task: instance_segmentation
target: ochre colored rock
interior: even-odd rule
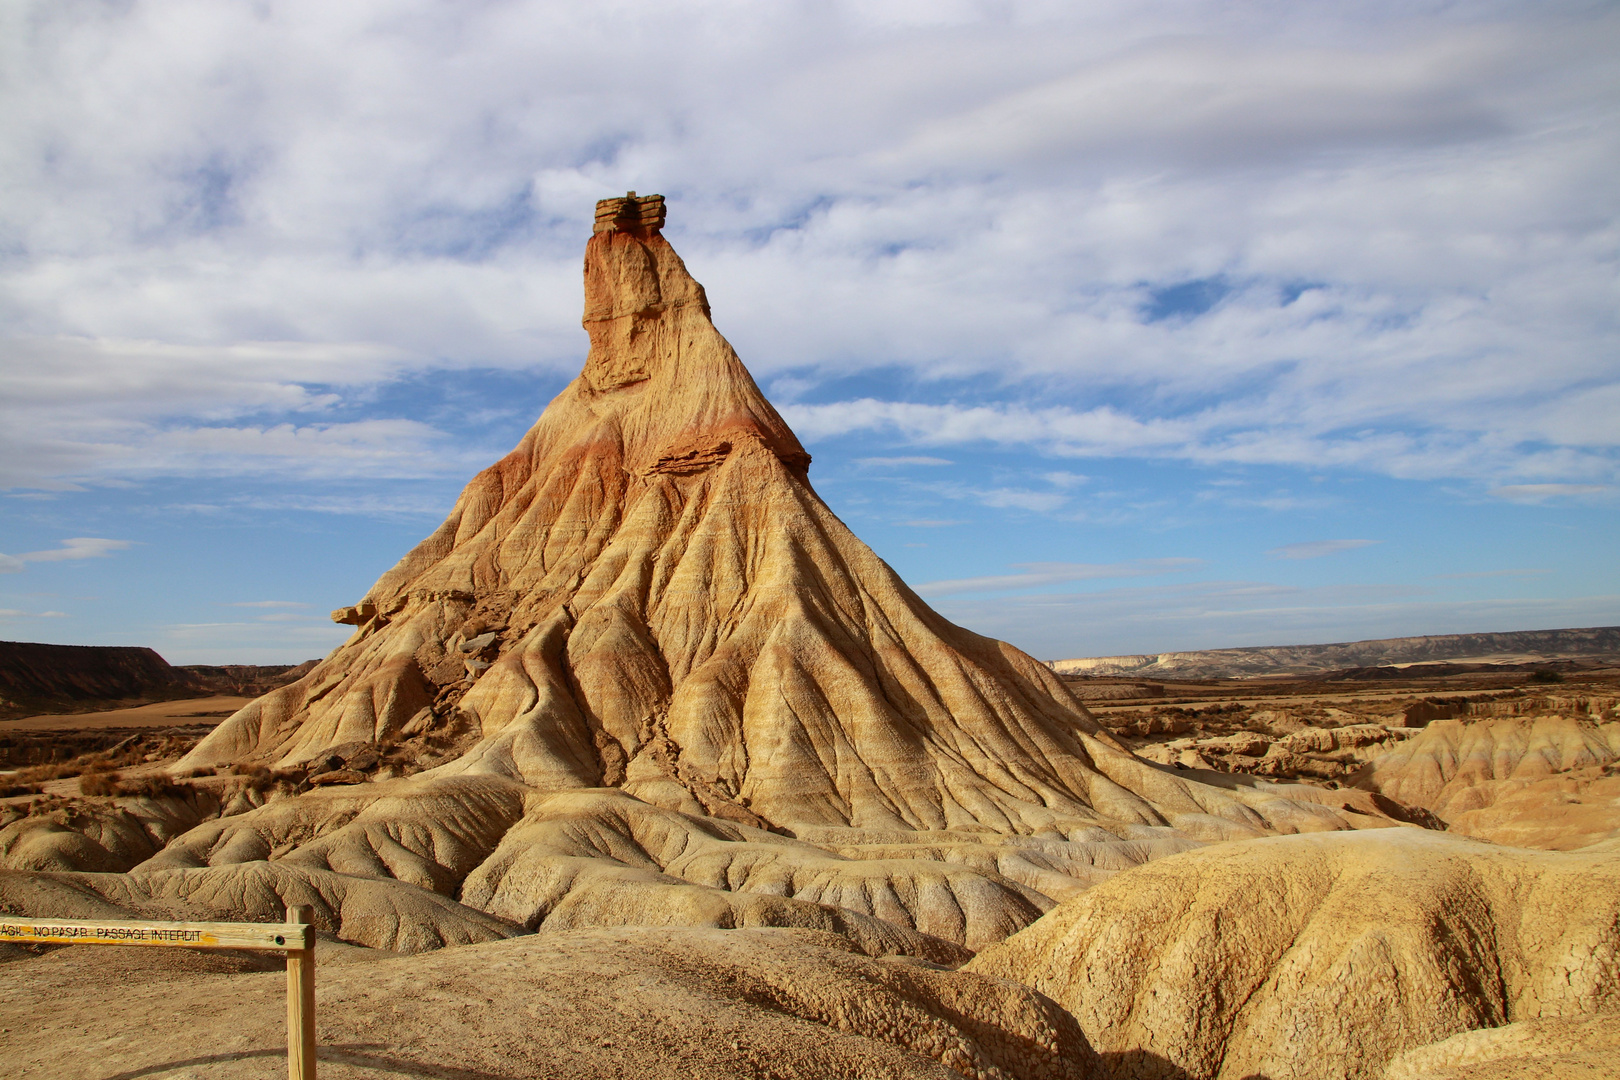
[[[1611,1012],[1572,1019],[1531,1020],[1459,1034],[1431,1045],[1402,1053],[1386,1070],[1383,1080],[1517,1080],[1526,1076],[1544,1080],[1604,1080],[1620,1075],[1620,1013]]]
[[[472,479],[446,522],[335,619],[357,627],[351,639],[307,673],[229,717],[171,770],[179,776],[230,764],[230,776],[211,776],[224,816],[199,822],[138,865],[70,825],[18,824],[5,865],[52,871],[128,871],[126,875],[68,874],[75,884],[116,905],[180,904],[211,917],[258,917],[269,893],[316,889],[346,938],[413,950],[494,933],[647,925],[782,926],[835,933],[861,952],[956,960],[1027,926],[1056,904],[1141,863],[1205,843],[1287,832],[1396,827],[1401,809],[1381,796],[1159,766],[1135,757],[1103,730],[1045,664],[941,619],[829,511],[808,482],[809,457],[710,321],[705,294],[663,237],[661,198],[604,200],[584,256],[586,364],[511,453]],[[366,924],[352,895],[390,911],[386,926]]]
[[[704,292],[662,235],[662,197],[603,201],[585,256],[586,365],[510,455],[473,478],[446,522],[337,619],[357,625],[356,635],[298,683],[258,700],[222,724],[178,769],[251,759],[284,768],[317,760],[334,745],[465,725],[476,741],[434,774],[504,776],[541,792],[612,786],[658,806],[764,828],[821,826],[1037,835],[1095,822],[1181,828],[1202,839],[1388,823],[1371,802],[1345,813],[1346,797],[1255,785],[1212,788],[1140,762],[1104,733],[1051,671],[1015,648],[954,626],[935,613],[831,513],[807,481],[810,458],[711,322]]]
[[[1580,714],[1470,720],[1450,719],[1433,722],[1412,740],[1373,760],[1356,779],[1356,786],[1381,793],[1405,804],[1430,809],[1452,830],[1505,844],[1567,851],[1620,837],[1620,724]]]
[[[1475,1028],[1620,1010],[1620,854],[1528,852],[1425,831],[1405,829],[1279,837],[1206,847],[1139,866],[1067,901],[1022,932],[980,953],[967,969],[1018,980],[1052,997],[1071,1012],[1114,1075],[1146,1078],[1375,1080],[1395,1055]]]

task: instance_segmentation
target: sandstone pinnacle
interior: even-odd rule
[[[1013,647],[955,626],[933,611],[830,511],[808,482],[810,457],[711,321],[706,294],[663,235],[664,198],[631,194],[599,202],[584,261],[584,319],[590,347],[582,369],[511,453],[473,478],[445,522],[334,619],[355,625],[354,636],[299,682],[260,699],[220,726],[179,767],[252,760],[277,768],[308,764],[341,743],[390,747],[415,738],[455,744],[432,775],[500,775],[542,792],[613,786],[652,805],[765,827],[823,826],[1032,834],[1094,821],[1185,827],[1204,838],[1345,825],[1342,797],[1306,789],[1204,785],[1140,761],[1114,742],[1047,668]]]

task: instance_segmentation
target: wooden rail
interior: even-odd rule
[[[299,905],[288,907],[285,923],[171,922],[135,922],[115,920],[42,920],[0,915],[0,941],[39,944],[87,944],[221,949],[248,949],[280,951],[286,953],[288,1065],[289,1080],[316,1080],[315,983],[313,908]]]

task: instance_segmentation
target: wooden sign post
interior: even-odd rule
[[[316,1080],[315,977],[313,909],[307,905],[288,906],[285,923],[232,923],[130,922],[110,920],[40,920],[0,915],[0,941],[40,944],[86,944],[269,950],[285,952],[288,978],[287,1023],[289,1080]]]

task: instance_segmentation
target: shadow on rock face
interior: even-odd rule
[[[1123,1051],[1103,1052],[1098,1054],[1099,1074],[1109,1080],[1198,1080],[1195,1076],[1162,1055],[1139,1049]],[[1243,1080],[1270,1080],[1264,1077],[1255,1076]]]

